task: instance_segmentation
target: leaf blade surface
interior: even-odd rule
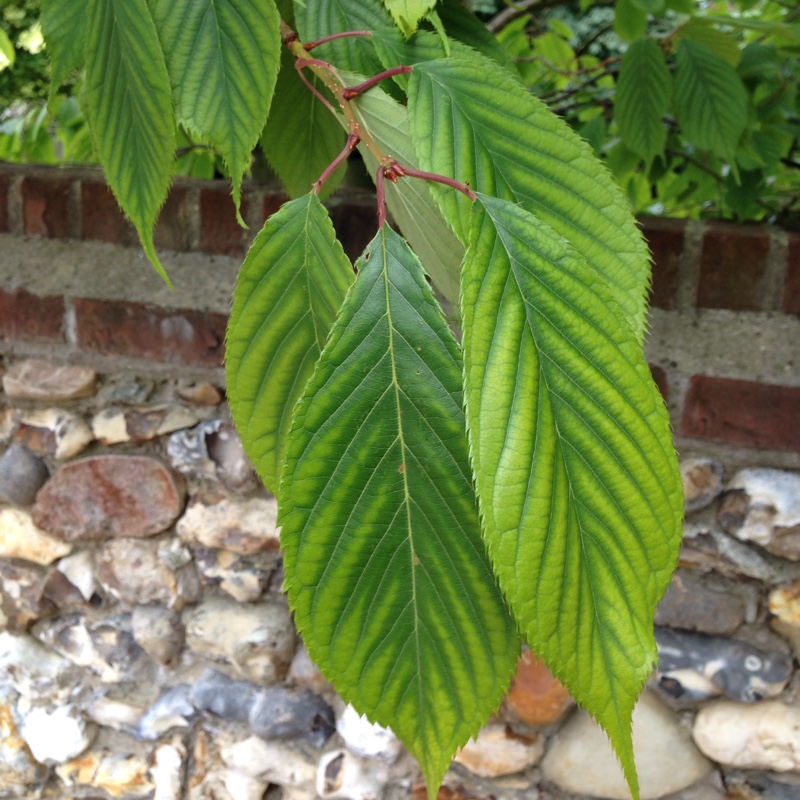
[[[281,466],[291,422],[291,412],[312,372],[340,306],[354,277],[352,267],[338,242],[327,212],[316,195],[310,193],[286,204],[269,218],[250,249],[238,277],[226,341],[226,372],[231,411],[249,456],[266,486],[274,493],[278,491]]]
[[[646,245],[634,222],[626,199],[588,144],[507,73],[478,54],[416,64],[409,85],[409,115],[411,134],[421,167],[468,183],[474,190],[518,202],[562,234],[619,293],[619,304],[626,318],[641,340],[645,330],[646,304],[645,297],[650,275]],[[434,187],[433,193],[461,241],[468,239],[470,200],[452,189]]]
[[[154,225],[169,188],[174,160],[175,140],[174,114],[165,61],[147,3],[143,0],[89,0],[87,7],[86,80],[83,106],[108,183],[123,210],[136,226],[146,254],[164,280],[168,279],[157,257],[152,239]]]
[[[178,122],[218,150],[228,165],[233,183],[233,197],[238,211],[240,202],[242,177],[250,162],[251,153],[265,124],[273,94],[280,61],[279,16],[273,0],[152,0],[153,15],[165,55],[174,93]]]
[[[474,734],[501,698],[515,665],[518,647],[514,625],[497,589],[480,535],[463,423],[458,347],[426,283],[421,265],[400,237],[384,225],[358,262],[359,276],[343,306],[317,368],[296,410],[281,487],[281,523],[289,599],[310,654],[346,701],[373,720],[393,729],[419,761],[432,797],[457,748]]]
[[[467,426],[485,535],[499,583],[531,647],[608,732],[633,790],[636,784],[630,729],[632,707],[656,659],[652,617],[676,563],[681,536],[682,501],[667,416],[639,347],[620,317],[608,292],[575,250],[537,218],[508,201],[479,196],[462,281]]]
[[[44,0],[41,4],[41,24],[51,62],[51,80],[50,99],[52,100],[69,72],[80,67],[84,61],[84,49],[86,38],[86,22],[87,0]]]

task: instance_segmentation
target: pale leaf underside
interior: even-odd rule
[[[346,299],[317,368],[296,410],[281,485],[281,525],[289,599],[310,654],[347,702],[374,721],[392,728],[419,761],[432,798],[457,748],[470,738],[500,702],[515,666],[518,647],[515,628],[497,588],[483,544],[471,481],[461,400],[459,352],[417,260],[400,237],[384,225],[358,262],[359,276]]]
[[[622,320],[609,293],[578,254],[548,226],[511,202],[481,196],[476,204],[470,246],[464,268],[462,293],[467,421],[484,529],[497,578],[532,648],[609,733],[632,787],[636,786],[629,722],[634,702],[657,657],[651,619],[676,563],[681,534],[681,493],[666,412],[633,335]]]

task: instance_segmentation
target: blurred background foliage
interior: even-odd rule
[[[635,212],[679,217],[760,220],[800,229],[800,6],[793,0],[490,0],[463,2],[491,31],[496,40],[485,46],[497,57],[499,43],[506,64],[533,93],[567,120],[594,148],[626,191]],[[95,163],[92,140],[80,109],[81,75],[76,72],[50,94],[49,66],[39,25],[39,1],[0,0],[0,160],[22,163]],[[225,174],[222,162],[210,149],[181,130],[178,134],[178,174],[209,178]],[[264,161],[257,152],[254,161],[256,171]],[[441,5],[454,5],[462,0],[442,0]]]

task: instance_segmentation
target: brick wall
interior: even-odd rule
[[[134,230],[120,212],[98,171],[0,166],[0,338],[0,353],[43,352],[82,361],[97,356],[128,357],[171,365],[211,368],[221,365],[228,305],[236,266],[265,219],[285,200],[279,187],[252,183],[244,187],[243,214],[250,229],[238,227],[226,182],[178,180],[171,191],[156,227],[155,242],[173,267],[177,293],[167,293],[141,257]],[[679,445],[686,451],[710,443],[789,454],[789,465],[800,466],[800,316],[800,235],[768,226],[646,218],[640,221],[653,253],[652,314],[647,353],[656,381],[667,399]],[[374,200],[365,192],[344,192],[331,202],[331,214],[348,255],[356,257],[375,231]]]

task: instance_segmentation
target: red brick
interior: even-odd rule
[[[280,191],[271,191],[263,196],[262,215],[264,222],[280,209],[284,203],[288,202],[289,197]]]
[[[187,190],[182,187],[172,187],[159,216],[154,232],[154,244],[159,249],[178,251],[186,251],[190,249],[189,228],[187,205]]]
[[[649,301],[652,306],[665,309],[671,309],[675,307],[679,277],[679,261],[683,250],[684,242],[685,220],[645,218],[639,221],[653,257],[652,282]]]
[[[200,195],[200,246],[202,251],[209,253],[243,256],[244,250],[243,241],[245,230],[239,226],[236,218],[235,207],[229,191],[219,189],[203,189]],[[243,196],[241,210],[243,218],[246,213],[247,198]]]
[[[42,297],[31,294],[23,289],[12,291],[0,289],[0,338],[9,339],[42,339],[54,341],[64,341],[62,326],[64,313],[63,297],[55,296]]]
[[[652,377],[666,404],[668,401],[668,380],[667,375],[664,369],[658,366],[653,365],[649,365]]]
[[[791,234],[789,238],[788,256],[782,308],[783,312],[800,316],[800,235]]]
[[[685,400],[680,434],[687,437],[766,449],[800,451],[800,388],[696,375],[692,377]]]
[[[22,180],[23,225],[25,234],[61,239],[70,237],[69,213],[70,199],[70,178],[56,176],[40,177],[27,176]]]
[[[9,176],[6,174],[0,174],[0,232],[8,232],[10,229],[10,225],[8,211],[8,198]]]
[[[697,295],[697,307],[752,311],[762,310],[762,286],[765,278],[770,247],[769,231],[759,226],[741,226],[729,223],[712,223],[705,232],[702,245],[700,271]]]
[[[112,192],[105,183],[87,181],[83,181],[81,187],[81,202],[82,206],[81,223],[81,239],[86,240],[93,240],[122,245],[129,245],[133,243],[136,234],[132,225],[125,217]]]
[[[171,310],[135,303],[89,299],[76,299],[75,305],[78,346],[96,353],[150,358],[168,362],[178,362],[211,366],[221,366],[224,354],[224,340],[227,317],[222,314],[191,309]]]

